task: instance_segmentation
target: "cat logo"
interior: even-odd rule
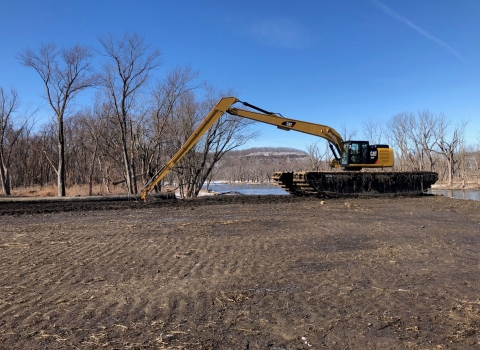
[[[296,123],[291,121],[286,121],[282,123],[282,125],[287,127],[292,128],[294,127]]]

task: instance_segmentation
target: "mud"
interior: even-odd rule
[[[146,203],[134,201],[0,202],[0,349],[141,349],[160,348],[183,349],[474,349],[480,347],[480,203],[434,196],[410,198],[358,198],[322,200],[308,197],[278,196],[216,196],[194,200],[157,200]]]

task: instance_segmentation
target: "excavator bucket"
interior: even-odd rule
[[[438,179],[438,174],[434,172],[369,172],[347,171],[340,172],[312,171],[303,171],[301,172],[278,172],[273,175],[273,180],[287,191],[294,195],[337,196],[378,196],[401,195],[407,196],[418,195],[426,192]]]

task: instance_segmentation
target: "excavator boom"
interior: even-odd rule
[[[321,137],[329,141],[335,148],[338,153],[342,153],[343,141],[339,133],[332,128],[327,126],[293,119],[288,119],[273,113],[269,112],[271,114],[259,113],[234,107],[230,107],[225,111],[229,114],[277,126],[277,128],[288,131],[293,130],[312,135]],[[255,108],[255,106],[238,101],[250,107]]]

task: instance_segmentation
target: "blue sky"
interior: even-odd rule
[[[36,48],[43,42],[52,42],[62,46],[71,46],[77,43],[99,48],[98,37],[109,33],[119,37],[126,31],[143,35],[151,45],[161,50],[163,65],[154,73],[159,80],[173,67],[189,65],[205,80],[220,89],[234,89],[240,99],[291,118],[326,124],[339,130],[344,125],[357,131],[357,139],[362,139],[362,121],[373,120],[385,121],[395,114],[429,109],[432,113],[445,113],[453,123],[468,119],[467,139],[470,144],[476,142],[480,129],[480,0],[321,0],[271,1],[179,0],[175,1],[77,0],[0,0],[0,87],[16,87],[24,104],[41,105],[42,86],[40,78],[32,69],[21,66],[13,56],[24,48]],[[259,125],[262,134],[251,146],[285,146],[303,149],[317,140],[313,137]],[[50,110],[44,108],[39,117],[46,118]]]

